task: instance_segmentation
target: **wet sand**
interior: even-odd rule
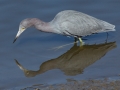
[[[105,79],[99,80],[91,80],[93,79],[89,80],[84,80],[80,81],[72,80],[67,80],[67,83],[62,84],[50,85],[44,85],[40,84],[31,86],[32,87],[27,87],[23,89],[20,90],[120,90],[120,80],[110,80],[106,78]]]

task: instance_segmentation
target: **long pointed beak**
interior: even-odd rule
[[[13,42],[14,43],[20,35],[21,34],[19,30]]]
[[[13,42],[14,43],[23,31],[21,32],[20,28]]]

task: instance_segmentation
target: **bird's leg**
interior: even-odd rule
[[[78,36],[73,38],[76,40],[74,40],[75,42],[73,43],[77,43],[78,39],[80,43],[80,46],[84,45],[84,43],[81,38],[83,37]]]
[[[107,33],[107,37],[105,41],[106,41],[107,44],[108,36],[108,32],[105,33]]]
[[[74,42],[77,43],[78,39],[77,37],[74,37]]]
[[[83,42],[81,38],[80,37],[78,38],[80,42],[81,44]]]
[[[80,42],[80,46],[84,45],[84,43],[81,38],[82,37],[78,37],[78,38]]]

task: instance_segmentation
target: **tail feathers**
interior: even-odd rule
[[[105,29],[105,32],[111,31],[115,31],[115,25],[113,25],[107,22],[103,21],[102,22],[103,26],[102,24],[103,28],[104,31]]]

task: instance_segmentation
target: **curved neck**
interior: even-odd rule
[[[30,20],[31,26],[34,26],[35,28],[44,32],[53,32],[52,28],[49,23],[41,21],[41,20],[37,18],[33,18]]]

